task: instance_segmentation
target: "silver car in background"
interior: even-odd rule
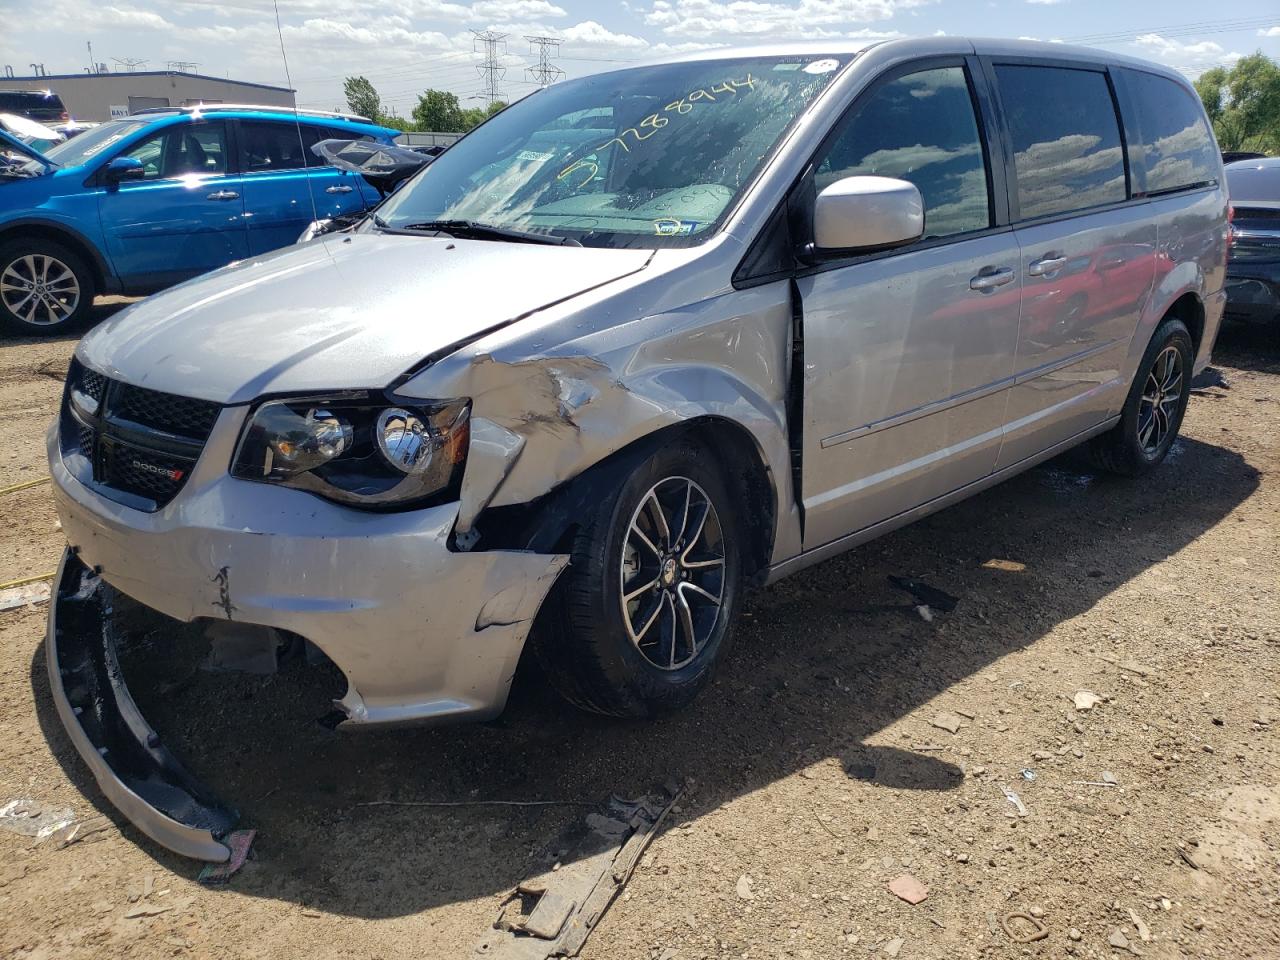
[[[232,815],[182,769],[139,714],[116,668],[112,611],[125,601],[208,626],[213,644],[299,635],[340,667],[348,684],[338,704],[343,727],[489,718],[501,711],[527,637],[557,689],[581,708],[639,719],[684,706],[706,685],[748,586],[766,584],[964,498],[1082,442],[1111,470],[1134,475],[1161,463],[1176,436],[1195,372],[1207,365],[1222,313],[1228,218],[1220,157],[1199,101],[1185,79],[1158,66],[1066,46],[942,37],[856,48],[834,44],[713,51],[556,84],[509,107],[440,156],[356,228],[222,269],[120,312],[81,341],[48,446],[58,508],[69,541],[48,633],[49,674],[61,717],[106,794],[150,836],[185,855],[224,860]]]

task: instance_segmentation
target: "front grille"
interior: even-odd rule
[[[84,397],[77,397],[68,389],[63,411],[62,430],[64,454],[80,454],[80,478],[111,498],[116,491],[130,496],[113,498],[146,509],[158,509],[172,500],[184,484],[201,453],[221,408],[207,401],[173,395],[112,380],[73,360],[68,378],[69,386]],[[85,396],[95,408],[87,410]],[[144,505],[130,498],[142,498]]]
[[[122,418],[149,427],[202,441],[206,439],[220,410],[217,404],[123,384],[116,384],[111,405],[112,412]]]
[[[106,485],[145,497],[161,504],[168,503],[177,493],[194,464],[191,460],[113,442],[104,442],[100,475]]]

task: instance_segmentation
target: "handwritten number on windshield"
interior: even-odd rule
[[[704,101],[717,102],[716,93],[736,96],[739,90],[746,88],[753,91],[755,81],[750,73],[742,80],[728,80],[707,90],[699,88],[665,107],[663,112],[672,111],[682,115],[692,112],[694,103]],[[671,121],[660,113],[655,113],[646,117],[635,127],[625,129],[619,135],[596,147],[596,151],[601,151],[616,143],[629,153],[632,145],[637,144],[655,135]],[[591,161],[580,160],[561,171],[556,179],[563,179],[585,165],[593,166],[592,177],[599,168]],[[629,135],[632,139],[632,144],[626,142]],[[590,176],[579,188],[589,182]]]

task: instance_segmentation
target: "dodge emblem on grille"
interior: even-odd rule
[[[130,461],[130,464],[134,469],[164,477],[175,482],[181,480],[184,475],[184,471],[175,469],[171,469],[152,464],[146,463],[135,459]]]

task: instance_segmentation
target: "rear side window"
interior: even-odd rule
[[[1138,71],[1125,71],[1125,80],[1136,117],[1140,141],[1137,152],[1143,159],[1146,175],[1146,193],[1156,194],[1208,184],[1217,181],[1219,156],[1199,102],[1179,84],[1165,77]]]
[[[925,237],[943,237],[988,228],[990,221],[987,173],[979,131],[965,71],[959,66],[924,70],[888,82],[857,108],[816,166],[815,185],[819,191],[838,180],[854,175],[874,175],[908,180],[920,190],[925,208]]]
[[[328,131],[310,124],[292,122],[240,121],[240,136],[243,170],[247,172],[268,172],[282,170],[294,170],[307,166],[320,166],[325,162],[314,155],[309,148],[325,137]]]
[[[1020,218],[1029,219],[1069,213],[1125,200],[1127,192],[1119,124],[1107,79],[1103,73],[1078,69],[1004,64],[995,67],[999,90],[1012,141]]]

